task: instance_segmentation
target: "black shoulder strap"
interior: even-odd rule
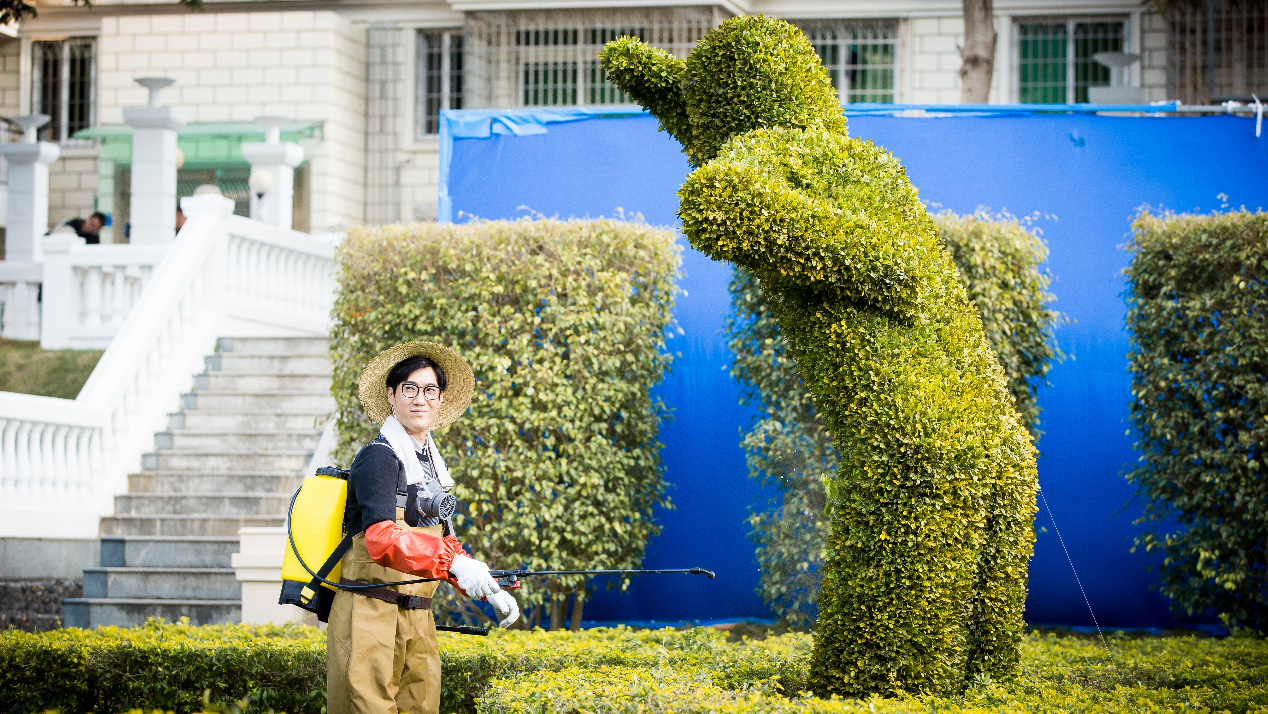
[[[348,532],[327,559],[317,571],[315,576],[304,590],[301,599],[306,603],[310,601],[322,587],[322,581],[328,580],[330,574],[352,545],[352,541],[356,534]]]

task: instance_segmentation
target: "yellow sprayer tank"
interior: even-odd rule
[[[305,592],[313,576],[309,571],[318,572],[343,539],[343,523],[347,494],[346,472],[331,468],[319,470],[317,474],[306,478],[297,495],[287,523],[288,537],[281,576],[283,583],[281,604],[295,604],[305,608],[316,593]],[[337,563],[324,579],[339,583],[341,566]],[[302,566],[296,555],[296,549],[308,568]],[[325,588],[334,591],[333,587],[323,584]]]

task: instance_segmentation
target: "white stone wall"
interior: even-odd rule
[[[63,146],[59,159],[49,167],[49,219],[51,226],[71,218],[86,218],[96,210],[98,160],[96,147]]]
[[[148,91],[133,82],[136,77],[159,75],[176,78],[177,84],[163,92],[163,103],[183,109],[189,122],[247,122],[264,115],[278,115],[302,121],[324,121],[323,140],[307,158],[311,168],[311,226],[316,230],[361,223],[364,209],[364,131],[365,63],[364,30],[331,11],[299,11],[291,12],[190,13],[102,18],[98,47],[98,124],[123,124],[122,108],[146,104]]]
[[[1145,102],[1163,101],[1175,98],[1167,95],[1166,23],[1162,16],[1154,13],[1145,13],[1141,17],[1140,47],[1133,51],[1141,55],[1140,84]]]

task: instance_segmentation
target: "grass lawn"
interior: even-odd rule
[[[0,391],[4,391],[69,399],[75,399],[102,355],[103,351],[91,350],[42,350],[37,342],[16,341],[0,339]]]

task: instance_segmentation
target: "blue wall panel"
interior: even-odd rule
[[[1253,121],[1235,117],[1176,118],[1016,113],[978,116],[904,117],[873,115],[849,117],[850,133],[877,142],[901,159],[926,203],[964,213],[982,206],[1019,215],[1046,214],[1037,223],[1049,245],[1057,308],[1072,320],[1058,330],[1060,345],[1072,358],[1055,367],[1039,398],[1043,411],[1039,483],[1102,626],[1163,626],[1173,624],[1165,600],[1151,590],[1147,558],[1129,551],[1140,509],[1121,473],[1135,460],[1126,421],[1130,397],[1122,274],[1131,219],[1142,206],[1211,212],[1224,203],[1260,207],[1268,196],[1268,138],[1255,138]],[[718,570],[718,580],[655,575],[635,582],[627,593],[602,592],[587,609],[588,620],[706,620],[770,615],[754,593],[758,575],[745,517],[758,492],[748,477],[738,439],[749,416],[738,405],[721,328],[729,307],[729,270],[685,246],[683,288],[675,315],[686,333],[670,342],[683,355],[658,392],[676,415],[662,430],[663,456],[677,509],[657,514],[665,529],[648,547],[646,567],[706,566]],[[519,133],[451,132],[442,138],[442,183],[454,217],[510,218],[535,213],[579,217],[639,213],[652,223],[676,226],[677,190],[689,169],[678,148],[647,115],[578,114]],[[1034,623],[1091,624],[1088,609],[1043,503],[1026,616]],[[470,113],[456,112],[449,116],[449,129]],[[532,113],[508,113],[532,125]]]

